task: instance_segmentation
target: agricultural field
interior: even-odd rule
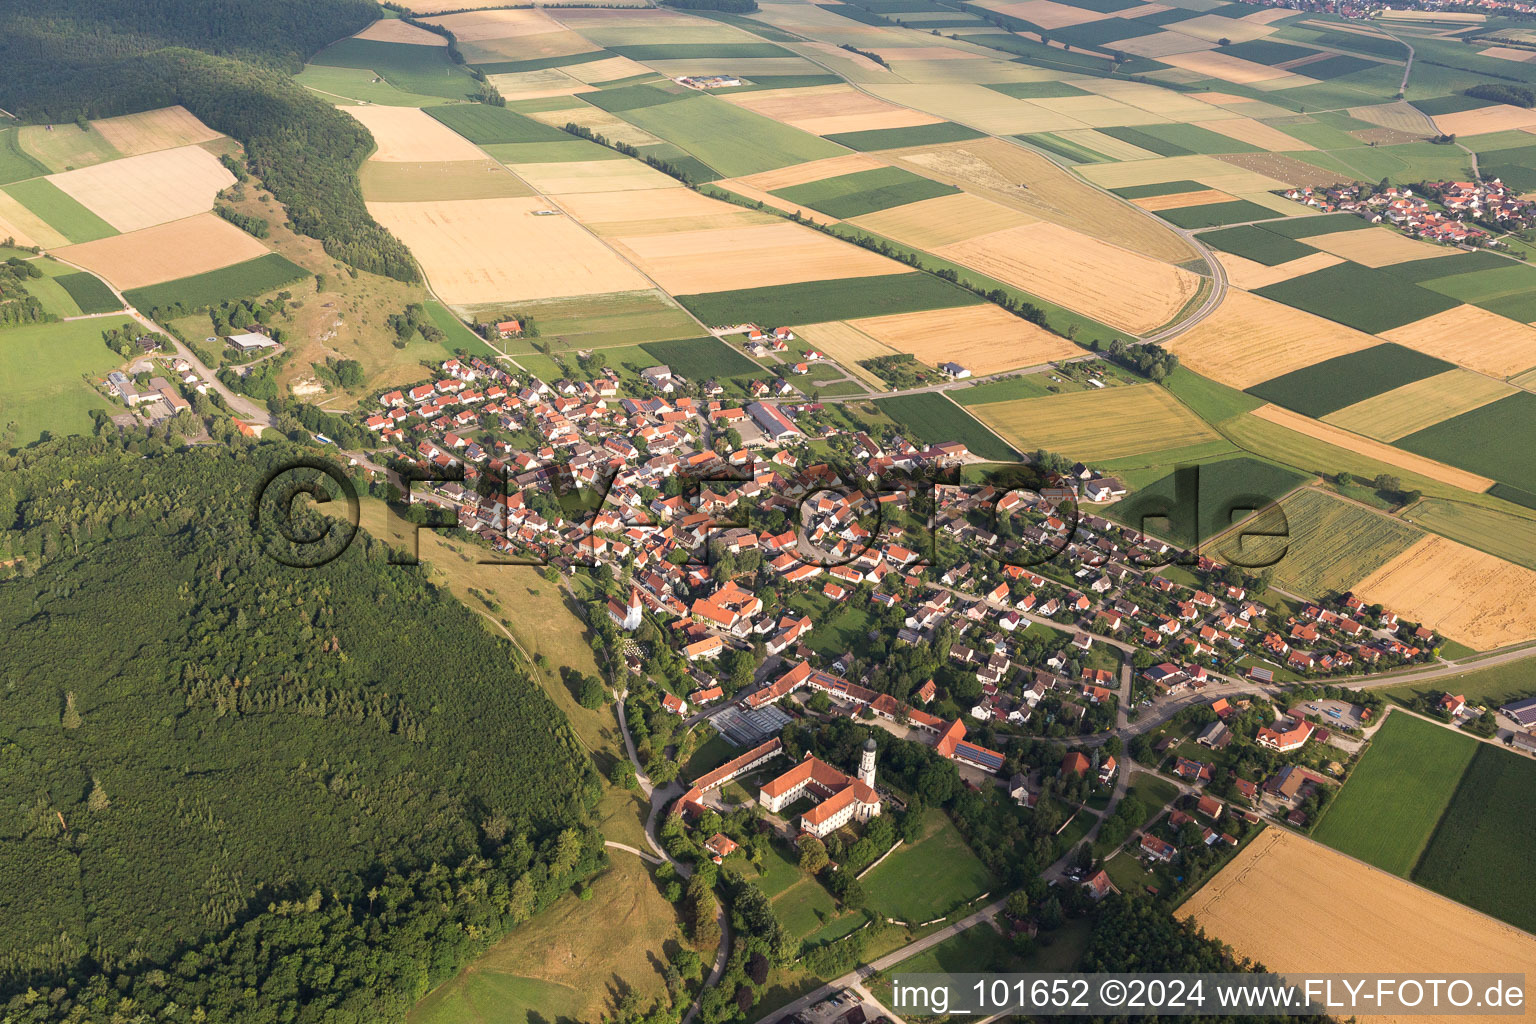
[[[0,185],[46,174],[52,169],[45,166],[25,151],[20,144],[19,139],[20,130],[16,128],[2,128],[0,132]]]
[[[43,168],[18,177],[32,177],[39,174],[62,172],[90,166],[118,158],[122,155],[100,131],[91,126],[81,130],[77,125],[62,124],[53,126],[41,125],[29,125],[15,129],[15,146],[31,166]]]
[[[185,219],[55,250],[59,256],[98,275],[124,291],[188,277],[259,259],[270,253],[265,245],[230,222],[212,213],[203,213]]]
[[[1458,305],[1452,309],[1383,333],[1382,337],[1482,373],[1497,377],[1506,377],[1536,366],[1536,329],[1472,305]]]
[[[1536,585],[1536,571],[1506,562],[1491,555],[1440,536],[1426,536],[1361,582],[1354,591],[1365,600],[1392,608],[1406,618],[1425,623],[1446,636],[1476,650],[1488,650],[1536,638],[1536,606],[1525,598]]]
[[[82,380],[82,375],[102,376],[119,365],[121,359],[102,342],[102,331],[111,321],[84,320],[65,323],[38,324],[7,328],[0,337],[0,389],[6,396],[1,434],[9,423],[16,423],[16,433],[3,441],[6,447],[26,445],[46,432],[58,435],[92,432],[91,410],[114,411],[112,404]]]
[[[349,38],[334,44],[315,55],[310,62],[316,65],[370,70],[403,92],[459,100],[471,98],[475,92],[475,82],[466,68],[451,61],[444,46],[426,45],[360,38]]]
[[[371,160],[364,163],[359,175],[364,197],[368,202],[413,202],[417,201],[487,199],[529,196],[533,190],[499,163],[486,159],[433,163],[414,163]]]
[[[941,392],[925,392],[875,400],[875,404],[884,413],[920,441],[929,444],[957,441],[965,444],[973,455],[993,461],[1015,461],[1016,453],[1004,442]]]
[[[760,367],[745,356],[713,337],[647,343],[641,348],[654,357],[657,363],[671,366],[677,372],[691,379],[703,380],[713,378],[749,376],[761,373]]]
[[[1399,439],[1397,443],[1407,450],[1485,475],[1528,492],[1536,492],[1536,463],[1528,457],[1536,431],[1536,396],[1527,391],[1518,391],[1508,396]],[[1487,443],[1496,437],[1498,444]]]
[[[1445,964],[1444,970],[1496,971],[1536,962],[1536,939],[1408,882],[1282,828],[1269,827],[1175,912],[1180,919],[1192,919],[1209,935],[1231,945],[1236,953],[1278,972],[1307,972],[1324,963],[1336,971],[1404,973],[1422,969],[1425,963]],[[1493,1024],[1498,1017],[1472,1015],[1465,1019]]]
[[[1273,511],[1262,513],[1244,528],[1261,534],[1285,532],[1284,553],[1275,564],[1275,581],[1286,590],[1308,597],[1320,598],[1349,592],[1359,582],[1421,539],[1424,533],[1392,517],[1379,514],[1328,493],[1310,488],[1297,492],[1279,505],[1280,516]],[[1279,546],[1280,541],[1256,540],[1258,547]]]
[[[1185,447],[1219,439],[1218,435],[1165,389],[1153,383],[1055,395],[1049,397],[970,406],[973,413],[1024,452],[1040,448],[1085,461],[1114,459],[1165,449]]]
[[[34,178],[5,186],[4,193],[10,203],[0,201],[0,216],[20,230],[20,237],[30,236],[34,242],[48,248],[100,239],[118,233],[113,226],[61,189],[49,178]],[[8,229],[8,234],[18,233]]]
[[[821,180],[777,190],[773,194],[797,204],[809,207],[838,219],[855,217],[946,195],[958,194],[958,189],[914,174],[897,167],[885,167]]]
[[[896,313],[974,305],[981,301],[965,290],[927,274],[914,272],[825,281],[814,281],[776,286],[744,288],[730,291],[676,295],[677,299],[704,323],[713,326],[752,322],[774,325],[814,323]]]
[[[1325,360],[1248,388],[1250,394],[1312,417],[1321,418],[1352,405],[1416,382],[1455,370],[1453,365],[1393,343],[1387,343]]]
[[[1193,371],[1235,388],[1249,388],[1332,358],[1378,345],[1378,338],[1243,290],[1230,290],[1215,313],[1167,345]]]
[[[1315,314],[1367,333],[1378,333],[1398,328],[1455,307],[1456,301],[1438,293],[1401,280],[1383,271],[1346,262],[1258,290],[1257,294]]]
[[[1500,381],[1460,368],[1455,368],[1379,394],[1320,417],[1326,422],[1380,440],[1390,442],[1514,394],[1517,389]]]
[[[275,290],[309,276],[307,271],[276,253],[269,254],[219,269],[127,291],[125,295],[131,305],[142,310],[149,311],[178,304],[189,309],[213,305],[229,299],[257,296]]]
[[[952,360],[978,376],[1083,355],[1083,350],[1070,341],[1011,314],[990,303],[858,319],[849,325],[891,351],[908,353],[931,367]]]
[[[206,143],[221,138],[221,134],[208,127],[183,106],[173,106],[138,113],[109,118],[92,122],[93,128],[121,155],[127,157]]]
[[[940,809],[931,808],[926,811],[921,838],[900,848],[862,879],[870,906],[882,914],[912,923],[921,923],[948,913],[992,889],[996,883],[991,874],[965,843],[954,826]],[[917,878],[928,880],[921,886],[911,884]]]
[[[845,150],[832,143],[713,97],[692,96],[676,101],[622,110],[623,118],[642,129],[676,145],[725,177],[736,177],[803,162],[841,155]]]
[[[1251,457],[1234,456],[1179,469],[1151,483],[1106,509],[1106,515],[1137,529],[1141,529],[1191,548],[1230,528],[1251,509],[1264,508],[1312,479],[1302,473]]]
[[[1441,498],[1425,498],[1405,512],[1404,519],[1453,540],[1530,569],[1536,569],[1536,513],[1515,514]]]
[[[117,231],[128,232],[192,216],[212,210],[217,192],[235,183],[234,177],[208,149],[194,145],[157,151],[52,176],[47,180]]]

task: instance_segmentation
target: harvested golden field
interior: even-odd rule
[[[1435,534],[1424,538],[1361,582],[1354,591],[1370,604],[1378,602],[1409,619],[1422,622],[1449,637],[1477,650],[1488,650],[1536,638],[1536,603],[1530,596],[1536,589],[1536,572]]]
[[[1394,21],[1417,21],[1463,23],[1479,23],[1486,20],[1486,15],[1472,12],[1393,10],[1387,17]]]
[[[1191,123],[1203,123],[1209,120],[1230,118],[1230,113],[1212,103],[1196,98],[1199,94],[1184,94],[1145,83],[1114,79],[1086,78],[1071,81],[1074,86],[1100,95],[1112,97],[1122,102],[1160,115],[1172,121]]]
[[[509,165],[515,172],[540,192],[553,195],[598,192],[675,189],[680,187],[676,180],[637,160],[603,160],[518,164]]]
[[[567,30],[556,30],[547,32],[523,34],[505,38],[483,40],[460,44],[466,61],[485,63],[512,60],[523,60],[588,53],[593,52],[597,47],[578,33]]]
[[[375,202],[396,202],[497,198],[531,195],[531,189],[502,165],[488,159],[444,162],[418,163],[369,160],[360,168],[360,180],[365,200]]]
[[[1321,361],[1380,344],[1378,338],[1274,301],[1235,288],[1230,289],[1214,313],[1187,332],[1170,341],[1166,346],[1194,371],[1240,390]]]
[[[1144,210],[1155,211],[1168,210],[1233,201],[1234,197],[1218,190],[1209,189],[1198,191],[1169,194],[1132,200],[1133,204]]]
[[[1010,2],[1003,0],[989,0],[978,5],[994,11],[1022,19],[1049,30],[1105,19],[1107,14],[1045,0],[1017,0]]]
[[[432,22],[450,30],[460,44],[562,31],[564,27],[541,9],[521,8],[515,9],[476,11],[433,18]]]
[[[1035,222],[1035,218],[977,195],[964,192],[926,200],[853,218],[849,222],[871,231],[918,248],[931,250],[937,247],[963,241],[999,230]]]
[[[1302,243],[1343,258],[1373,268],[1411,261],[1447,256],[1457,251],[1453,248],[1412,239],[1384,228],[1336,232],[1297,239]]]
[[[1213,41],[1205,40],[1170,29],[1165,29],[1156,33],[1122,40],[1114,44],[1116,48],[1135,55],[1158,59],[1170,55],[1196,52],[1213,49],[1218,45]]]
[[[1389,442],[1513,394],[1518,389],[1499,380],[1461,368],[1457,368],[1403,386],[1354,404],[1323,417],[1324,422],[1380,440]]]
[[[1089,237],[1062,226],[1044,221],[1008,229],[934,249],[936,254],[1127,331],[1141,334],[1170,322],[1199,289],[1200,277],[1174,266]]]
[[[1054,133],[1060,139],[1079,145],[1117,161],[1150,159],[1155,158],[1156,154],[1114,137],[1095,129],[1076,129]]]
[[[1149,383],[971,406],[967,409],[1023,452],[1042,448],[1084,461],[1126,458],[1150,452],[1194,445],[1220,439],[1217,434],[1162,386]]]
[[[411,248],[439,297],[452,305],[463,305],[648,289],[652,284],[567,215],[537,216],[534,211],[548,208],[545,202],[531,198],[367,204],[373,216]]]
[[[1272,152],[1302,151],[1316,149],[1312,145],[1292,137],[1271,126],[1249,117],[1239,117],[1227,119],[1213,119],[1200,122],[1201,126],[1230,138],[1253,145]]]
[[[198,146],[187,146],[118,160],[49,177],[53,183],[118,230],[126,232],[188,217],[211,210],[218,192],[236,182],[232,174],[212,154]]]
[[[885,166],[880,160],[866,154],[853,153],[848,155],[815,160],[737,178],[732,180],[764,191],[772,191]]]
[[[260,241],[213,213],[202,213],[189,218],[59,249],[58,256],[99,275],[121,290],[125,290],[168,281],[228,266],[264,255],[269,251]]]
[[[871,91],[898,104],[915,108],[953,120],[994,135],[1046,132],[1090,126],[1075,117],[1027,100],[1013,98],[972,82],[932,84],[892,83],[867,86]]]
[[[181,105],[96,121],[92,124],[118,152],[125,156],[132,156],[197,144],[220,138],[221,134],[208,127]]]
[[[894,351],[842,320],[795,326],[795,332],[801,340],[818,349],[876,392],[883,392],[889,389],[889,384],[867,369],[858,365],[859,361],[893,355]]]
[[[1216,42],[1229,39],[1233,42],[1241,42],[1264,37],[1272,34],[1277,30],[1261,22],[1235,19],[1216,14],[1207,14],[1175,23],[1177,30],[1183,33]]]
[[[557,67],[533,71],[488,75],[487,80],[508,100],[535,99],[568,96],[594,91],[596,87],[580,82],[565,74]]]
[[[68,244],[68,239],[8,194],[0,190],[0,241],[7,237],[13,238],[19,245],[34,245],[49,249]]]
[[[907,266],[791,222],[778,222],[742,228],[690,230],[661,235],[630,236],[613,240],[614,245],[637,264],[665,290],[677,295],[906,272]]]
[[[1166,123],[1167,118],[1162,115],[1124,103],[1113,97],[1101,94],[1091,94],[1083,96],[1045,97],[1026,101],[1034,105],[1053,112],[1071,117],[1091,128],[1156,125]]]
[[[1347,176],[1308,164],[1296,158],[1276,153],[1244,153],[1240,154],[1221,154],[1215,158],[1219,161],[1249,171],[1287,185],[1327,185],[1347,180]],[[1271,200],[1290,204],[1289,215],[1295,217],[1298,212],[1297,205],[1282,197],[1262,192],[1244,192],[1243,196],[1267,206]]]
[[[406,44],[447,47],[448,38],[417,27],[397,18],[383,18],[375,22],[356,34],[354,38]]]
[[[1492,376],[1507,377],[1536,366],[1536,329],[1475,306],[1461,305],[1422,320],[1382,333],[1383,338]]]
[[[1214,255],[1226,270],[1230,284],[1236,288],[1250,291],[1322,269],[1343,262],[1341,258],[1328,253],[1316,253],[1270,267],[1230,253],[1215,251]]]
[[[1478,55],[1519,62],[1530,62],[1536,59],[1536,51],[1527,50],[1511,47],[1494,46],[1478,51]]]
[[[572,194],[562,197],[561,204],[570,214],[604,237],[671,233],[690,230],[740,227],[781,222],[774,215],[746,209],[710,198],[686,188],[679,187],[670,189],[637,190]]]
[[[1491,106],[1436,116],[1432,119],[1442,133],[1469,136],[1536,126],[1536,109],[1500,104]]]
[[[650,69],[643,65],[626,57],[612,57],[605,59],[567,66],[561,69],[565,74],[579,82],[591,84],[605,83],[646,74]]]
[[[603,135],[610,140],[637,146],[654,144],[662,141],[654,135],[625,121],[617,115],[588,105],[580,105],[552,111],[532,112],[528,116],[543,123],[556,127],[562,127],[568,123],[575,123]],[[573,103],[581,104],[574,99]]]
[[[1208,935],[1232,946],[1236,953],[1279,973],[1358,972],[1377,974],[1437,972],[1536,972],[1536,938],[1392,874],[1279,827],[1268,827],[1175,913],[1181,919],[1193,919]],[[1457,1016],[1459,1022],[1490,1024],[1509,1018],[1491,1016]],[[1400,1024],[1428,1018],[1373,1016],[1369,1020]]]
[[[888,103],[844,85],[806,89],[773,90],[725,97],[729,102],[811,133],[822,135],[844,132],[915,126],[939,122],[939,118],[909,108]]]
[[[792,213],[797,213],[807,219],[813,219],[820,223],[835,223],[837,219],[831,218],[817,210],[791,202],[758,188],[743,183],[745,179],[724,179],[713,184],[729,190],[747,199],[763,203],[766,207]]]
[[[418,108],[391,106],[360,105],[340,108],[363,124],[373,136],[377,148],[369,158],[376,161],[425,163],[465,161],[483,159],[485,154],[470,142]]]
[[[1371,460],[1393,466],[1453,486],[1474,492],[1483,492],[1495,482],[1491,479],[1435,461],[1271,404],[1266,404],[1250,414],[1255,417],[1341,449],[1355,452]]]
[[[1384,128],[1404,133],[1410,137],[1396,141],[1406,141],[1425,138],[1427,134],[1424,115],[1405,101],[1399,100],[1391,103],[1383,103],[1347,108],[1350,116]]]
[[[1180,180],[1194,180],[1211,188],[1234,194],[1280,190],[1287,187],[1287,183],[1209,156],[1199,154],[1132,162],[1085,165],[1079,169],[1085,178],[1104,188],[1113,189]]]
[[[1151,215],[1142,214],[1085,183],[1041,155],[996,139],[986,139],[943,146],[892,151],[888,156],[912,170],[992,200],[1033,217],[1059,224],[1160,261],[1181,262],[1196,258],[1196,253],[1183,239]],[[1151,180],[1168,181],[1192,176],[1175,175]],[[1215,182],[1198,179],[1214,188],[1223,187]],[[1138,166],[1106,164],[1095,167]]]
[[[850,325],[893,350],[910,354],[932,367],[949,360],[958,363],[979,376],[1083,355],[1083,349],[1064,338],[989,304],[977,305],[851,320]]]
[[[1175,54],[1168,54],[1161,58],[1165,63],[1208,77],[1239,84],[1251,84],[1292,77],[1288,72],[1227,55],[1203,51]],[[1221,19],[1225,24],[1232,24],[1229,19]]]

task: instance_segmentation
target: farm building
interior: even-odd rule
[[[244,352],[276,347],[278,343],[265,335],[258,332],[246,332],[239,334],[231,335],[226,339],[230,345]]]
[[[1536,697],[1532,697],[1506,704],[1499,708],[1500,713],[1512,719],[1522,726],[1528,728],[1536,723]]]

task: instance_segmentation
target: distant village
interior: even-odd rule
[[[1502,243],[1490,230],[1513,231],[1529,228],[1536,219],[1536,202],[1519,196],[1506,188],[1498,178],[1473,182],[1427,182],[1419,187],[1420,195],[1410,186],[1389,185],[1382,188],[1360,183],[1323,187],[1302,186],[1284,191],[1284,197],[1325,213],[1349,212],[1375,223],[1395,226],[1414,238],[1454,245],[1494,247]]]

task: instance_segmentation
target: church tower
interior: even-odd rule
[[[877,746],[875,741],[872,737],[867,739],[863,747],[858,777],[865,784],[873,789],[875,783]]]

